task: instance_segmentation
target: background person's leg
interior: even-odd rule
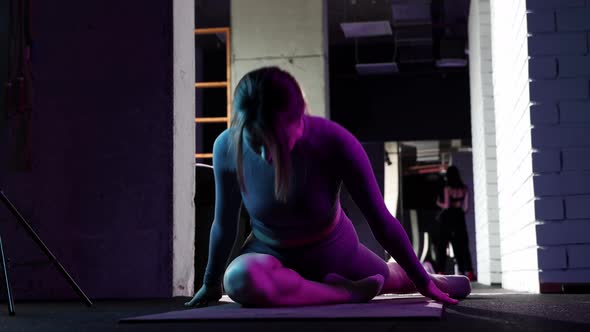
[[[464,219],[457,219],[455,225],[455,229],[452,240],[453,249],[457,260],[458,269],[461,275],[472,271],[471,256],[470,258],[469,245],[467,231]]]
[[[435,246],[436,260],[435,268],[437,273],[446,273],[447,257],[447,248],[450,241],[451,234],[451,230],[448,223],[444,220],[441,220],[440,225],[440,229],[438,241]]]

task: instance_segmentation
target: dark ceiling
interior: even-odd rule
[[[467,23],[469,0],[328,0],[328,20],[331,58],[330,69],[333,75],[355,75],[355,63],[397,62],[400,72],[396,75],[433,74],[451,71],[465,71],[467,67],[457,68],[436,68],[435,61],[443,58],[466,59],[465,50],[467,46]],[[341,27],[341,23],[350,22],[366,22],[368,21],[385,21],[389,22],[393,35],[378,37],[346,38]]]
[[[335,45],[347,42],[338,24],[346,22],[381,21],[385,20],[390,22],[393,30],[408,35],[419,35],[428,30],[442,30],[447,29],[446,34],[448,38],[464,38],[467,32],[466,25],[469,7],[469,0],[328,0],[328,18],[330,34],[330,44]]]
[[[469,0],[328,0],[328,22],[331,68],[334,74],[346,75],[354,73],[354,63],[391,62],[394,58],[400,67],[400,75],[411,73],[441,72],[434,64],[435,60],[441,58],[465,58],[465,51],[467,40],[467,19],[469,7]],[[196,22],[197,28],[226,26],[230,26],[230,0],[196,0]],[[341,27],[342,22],[388,21],[393,32],[391,36],[358,38],[346,38]],[[219,43],[213,43],[211,38],[201,38],[196,42],[205,48],[220,47]]]
[[[369,141],[441,139],[470,139],[469,92],[468,66],[448,68],[436,66],[436,59],[466,59],[469,0],[327,0],[328,11],[329,55],[331,118],[345,126],[362,140]],[[230,26],[230,0],[196,0],[196,28]],[[346,38],[341,27],[342,22],[387,21],[393,35],[377,37]],[[399,72],[382,75],[359,75],[355,67],[357,63],[391,62],[395,59]],[[223,41],[210,36],[208,40],[197,40],[197,47],[204,49],[216,49],[218,53],[224,49]]]

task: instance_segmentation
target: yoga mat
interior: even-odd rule
[[[342,304],[315,306],[279,308],[244,308],[224,296],[221,300],[224,304],[200,308],[195,308],[121,319],[120,323],[157,322],[178,322],[212,320],[244,320],[309,319],[331,319],[380,318],[423,318],[440,319],[443,312],[443,305],[433,302],[421,296],[378,296],[369,303],[355,304]]]

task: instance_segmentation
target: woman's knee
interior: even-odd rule
[[[365,246],[361,244],[353,261],[356,263],[353,265],[360,269],[367,277],[373,275],[378,274],[382,276],[386,280],[388,279],[391,272],[390,264],[386,263],[382,258],[378,256],[372,251]]]
[[[274,286],[271,276],[274,270],[281,266],[281,263],[273,256],[261,254],[245,254],[236,258],[228,267],[224,276],[224,287],[228,296],[238,303],[245,305],[265,305],[271,302],[275,292]]]

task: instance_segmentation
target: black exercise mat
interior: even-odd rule
[[[440,319],[443,312],[443,305],[433,302],[421,296],[378,296],[369,303],[355,304],[342,304],[315,306],[279,308],[244,308],[225,297],[221,300],[224,304],[200,308],[195,308],[121,319],[121,323],[148,322],[168,322],[175,321],[180,322],[210,320],[244,320],[309,319],[334,319],[375,318],[417,318]]]

